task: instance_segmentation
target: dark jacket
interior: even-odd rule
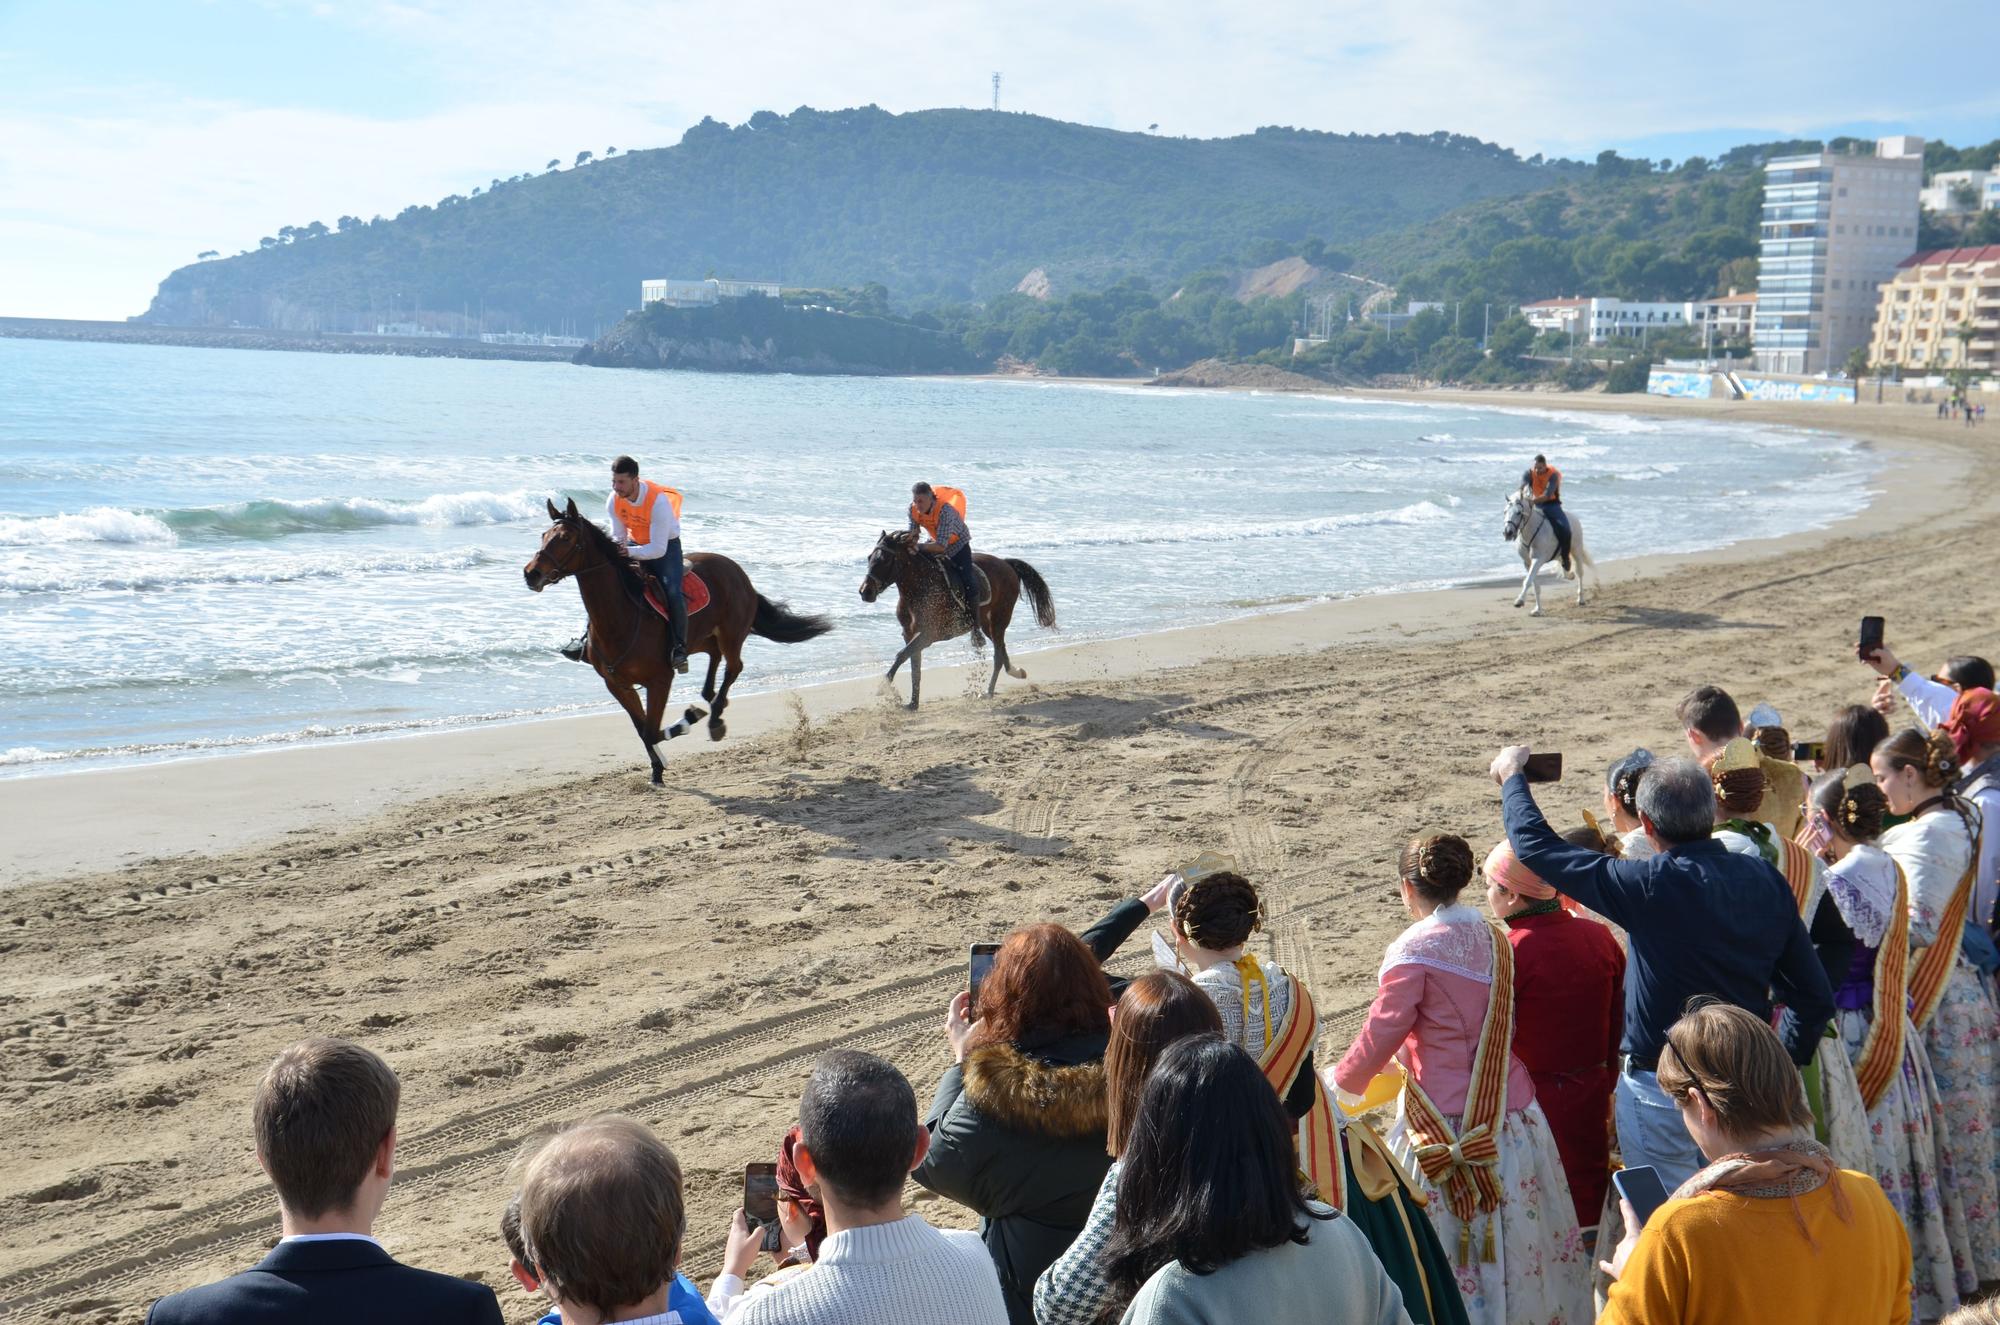
[[[1110,1160],[1106,1147],[1107,1091],[1102,1060],[1107,1044],[1107,1033],[1098,1032],[1028,1045],[997,1044],[973,1048],[941,1080],[925,1123],[932,1139],[928,1156],[912,1175],[921,1186],[964,1205],[981,1215],[980,1232],[998,1271],[1011,1323],[1033,1325],[1032,1299],[1035,1280],[1081,1233]],[[1130,900],[1080,936],[1102,962],[1147,918],[1144,904]]]
[[[1761,858],[1734,853],[1712,839],[1684,844],[1643,860],[1629,862],[1565,843],[1543,819],[1524,776],[1516,773],[1503,787],[1503,811],[1508,837],[1521,863],[1558,891],[1626,929],[1629,948],[1623,1047],[1635,1069],[1654,1071],[1667,1029],[1680,1018],[1692,997],[1709,996],[1769,1019],[1774,1000],[1787,1008],[1776,1029],[1796,1064],[1810,1064],[1834,1008],[1831,988],[1784,877]]]
[[[165,1297],[154,1303],[147,1316],[148,1325],[355,1325],[501,1325],[502,1315],[491,1288],[458,1278],[402,1265],[370,1241],[280,1242],[258,1266],[221,1281]]]

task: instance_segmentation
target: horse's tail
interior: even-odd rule
[[[1025,592],[1034,608],[1037,624],[1044,628],[1056,628],[1057,622],[1051,591],[1037,570],[1024,560],[1006,557],[1005,562],[1017,575]]]
[[[751,629],[757,636],[781,643],[801,643],[824,634],[833,628],[831,622],[823,616],[793,613],[784,604],[772,602],[760,593],[756,598],[756,609]]]

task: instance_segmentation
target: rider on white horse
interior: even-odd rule
[[[1557,554],[1562,570],[1567,575],[1570,571],[1572,532],[1568,518],[1561,505],[1561,472],[1549,465],[1544,455],[1539,454],[1534,457],[1532,468],[1523,474],[1523,486],[1531,490],[1533,503],[1539,507],[1557,539]]]

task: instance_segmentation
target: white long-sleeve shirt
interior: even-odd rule
[[[1996,899],[2000,899],[2000,785],[1989,784],[1968,797],[1979,809],[1984,830],[1979,840],[1979,866],[1969,918],[1983,924],[1993,915]],[[1897,685],[1921,725],[1928,731],[1934,731],[1950,713],[1960,693],[1949,686],[1923,677],[1912,669]]]
[[[622,519],[618,514],[616,492],[607,497],[606,507],[608,524],[618,542],[629,547],[633,557],[638,560],[652,560],[666,554],[668,542],[681,537],[680,522],[665,491],[657,491],[651,504],[650,527],[651,541],[643,544],[632,544]]]
[[[935,1229],[913,1214],[897,1222],[831,1233],[825,1240],[812,1270],[771,1291],[748,1296],[732,1325],[991,1325],[1007,1325],[1007,1310],[993,1262],[976,1233]]]

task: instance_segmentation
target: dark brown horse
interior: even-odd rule
[[[891,682],[906,659],[910,663],[912,680],[911,710],[918,708],[921,682],[921,656],[923,648],[967,633],[967,623],[950,586],[941,557],[918,550],[913,532],[883,532],[871,553],[859,595],[870,604],[891,584],[898,590],[897,617],[906,642],[886,674]],[[992,696],[1001,670],[1018,680],[1026,677],[1026,671],[1011,665],[1004,637],[1017,601],[1024,591],[1032,603],[1039,626],[1053,629],[1057,623],[1051,592],[1037,570],[1023,560],[974,553],[974,560],[990,585],[990,595],[979,609],[980,626],[993,646],[993,666],[986,695]]]
[[[724,555],[695,552],[686,561],[708,586],[710,601],[688,617],[687,648],[690,654],[705,652],[711,656],[701,696],[712,704],[712,713],[690,705],[679,720],[663,732],[661,725],[675,673],[669,661],[666,621],[644,601],[643,573],[632,565],[621,547],[591,521],[580,515],[572,499],[563,511],[548,503],[552,524],[523,573],[528,589],[537,592],[566,578],[575,578],[589,617],[586,657],[630,718],[645,747],[655,786],[663,782],[663,764],[655,745],[686,733],[706,715],[711,740],[723,739],[729,691],[742,671],[741,647],[750,633],[781,643],[804,642],[827,632],[832,626],[822,617],[795,614],[759,594],[742,568]],[[726,665],[719,692],[716,687],[718,665]],[[640,686],[647,692],[643,708],[636,691]]]

